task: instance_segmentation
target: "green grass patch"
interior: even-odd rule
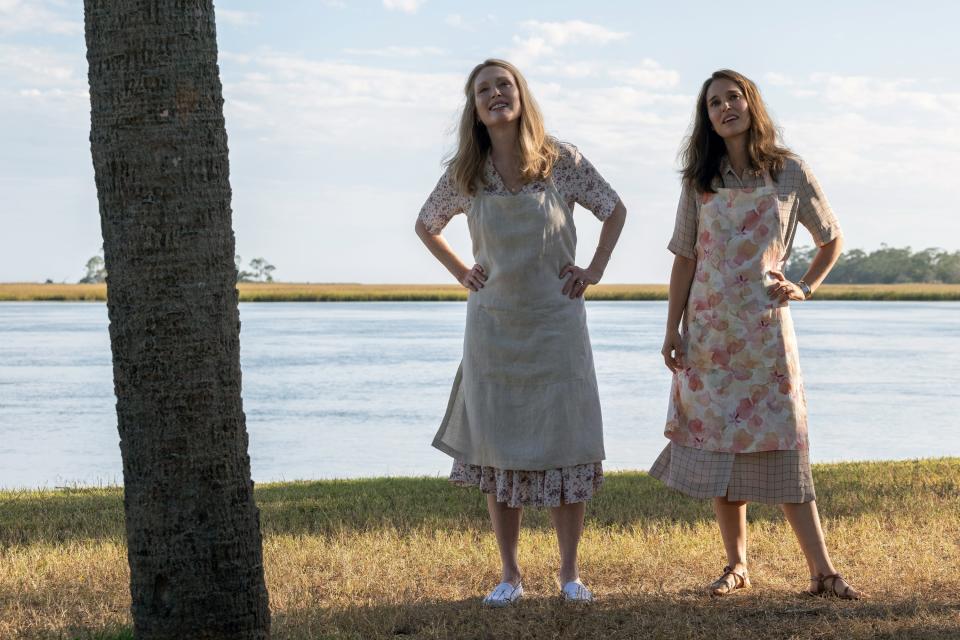
[[[960,638],[960,457],[910,461],[818,464],[813,471],[827,541],[837,567],[871,597],[859,604],[799,596],[808,574],[792,532],[777,507],[752,504],[748,511],[752,592],[717,600],[702,596],[702,587],[719,574],[724,558],[709,502],[686,498],[640,472],[608,473],[604,487],[589,504],[581,554],[581,574],[599,597],[587,610],[564,607],[556,598],[557,547],[546,510],[526,510],[519,551],[528,595],[519,606],[498,613],[481,608],[479,599],[498,579],[497,554],[482,496],[477,489],[452,486],[443,478],[382,478],[258,484],[254,492],[261,511],[265,564],[275,639],[352,638],[486,638],[499,637],[611,639],[615,638],[760,637],[797,638]],[[0,491],[0,638],[62,638],[124,640],[132,638],[121,488]]]
[[[255,492],[265,535],[331,535],[338,532],[389,529],[404,533],[425,528],[442,530],[487,527],[486,504],[482,494],[451,485],[445,478],[398,477],[343,480],[299,481],[256,485]],[[960,457],[911,461],[838,463],[814,465],[820,509],[833,517],[854,517],[865,514],[881,515],[891,509],[901,516],[921,517],[949,503],[960,507]],[[0,491],[0,548],[41,542],[53,544],[92,539],[122,542],[124,535],[122,487]],[[710,502],[689,499],[642,472],[608,472],[604,486],[590,504],[588,519],[597,526],[630,528],[652,523],[696,523],[713,520]],[[782,519],[779,508],[753,504],[748,516],[754,521]],[[549,530],[551,526],[545,510],[530,510],[525,517],[525,527]]]

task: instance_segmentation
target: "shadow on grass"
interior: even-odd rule
[[[403,638],[481,640],[500,638],[609,640],[632,638],[667,639],[701,638],[741,640],[750,637],[805,639],[830,637],[911,640],[955,640],[960,634],[960,603],[914,599],[880,602],[854,602],[814,599],[800,595],[764,593],[713,599],[698,595],[647,595],[636,597],[603,597],[590,606],[570,606],[553,597],[528,596],[511,608],[493,610],[482,607],[479,597],[460,601],[421,602],[407,605],[359,606],[342,609],[319,608],[273,613],[272,636],[275,640],[340,639],[370,640]],[[134,640],[131,628],[105,630],[92,630],[70,633],[72,640]]]
[[[133,629],[129,627],[123,628],[114,628],[107,630],[95,630],[83,631],[70,635],[71,640],[135,640]],[[60,635],[55,637],[61,638],[64,636]]]
[[[656,596],[636,598],[606,598],[591,606],[568,606],[554,598],[530,597],[507,609],[491,610],[481,607],[479,598],[455,602],[430,602],[407,605],[354,607],[340,610],[319,608],[288,613],[273,613],[272,637],[276,640],[336,639],[367,640],[410,638],[432,639],[485,640],[497,638],[611,640],[625,638],[671,639],[702,638],[741,640],[748,637],[806,639],[837,637],[857,639],[882,638],[901,640],[954,640],[960,633],[960,605],[941,602],[900,601],[887,603],[815,601],[799,596],[772,597],[765,595],[718,600]],[[134,640],[132,629],[92,630],[70,635],[75,640]]]
[[[302,639],[323,637],[360,639],[433,638],[481,639],[504,638],[568,638],[606,640],[621,638],[764,638],[821,638],[825,637],[914,639],[955,639],[960,631],[960,604],[911,600],[877,603],[811,599],[800,594],[768,594],[712,599],[703,596],[649,595],[629,598],[606,597],[589,606],[569,606],[555,597],[527,597],[512,608],[493,610],[482,607],[479,598],[455,602],[434,602],[389,606],[361,606],[344,609],[316,609],[274,614],[274,638]]]
[[[383,478],[375,479],[277,483],[255,488],[264,534],[322,534],[390,528],[402,531],[418,528],[449,529],[468,527],[486,529],[488,525],[485,498],[476,488],[455,487],[442,478]],[[820,512],[830,518],[892,513],[921,518],[943,510],[960,508],[960,457],[933,460],[815,465],[814,472]],[[75,539],[124,540],[122,492],[118,487],[39,492],[0,492],[0,547],[39,542],[59,543]],[[587,509],[588,526],[629,527],[657,523],[694,523],[713,520],[711,501],[689,499],[642,472],[609,473],[603,488],[594,498]],[[767,505],[751,505],[748,514],[752,521],[781,520],[780,509]],[[550,528],[548,510],[531,508],[525,516],[525,527]]]

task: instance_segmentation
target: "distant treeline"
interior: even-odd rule
[[[934,248],[913,252],[910,247],[896,248],[881,245],[880,249],[868,253],[859,249],[845,250],[825,281],[832,284],[885,284],[908,283],[938,283],[955,284],[960,283],[960,251],[950,252]],[[796,281],[804,275],[816,253],[816,247],[795,247],[787,264],[786,273],[788,279]]]

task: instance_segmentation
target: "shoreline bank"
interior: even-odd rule
[[[421,302],[466,301],[468,291],[458,285],[390,284],[238,283],[240,302]],[[813,300],[882,301],[960,301],[960,284],[916,284],[823,285],[817,292]],[[73,302],[101,302],[106,300],[106,284],[64,284],[0,283],[0,302],[58,301]],[[668,288],[667,284],[599,284],[588,289],[586,299],[598,301],[667,301]]]

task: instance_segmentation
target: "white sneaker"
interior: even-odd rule
[[[483,604],[488,607],[505,607],[515,602],[523,596],[523,590],[522,583],[519,583],[515,586],[508,582],[501,582],[484,598]]]
[[[560,595],[563,600],[567,602],[585,603],[589,603],[593,601],[593,594],[579,579],[568,582],[562,587]]]

